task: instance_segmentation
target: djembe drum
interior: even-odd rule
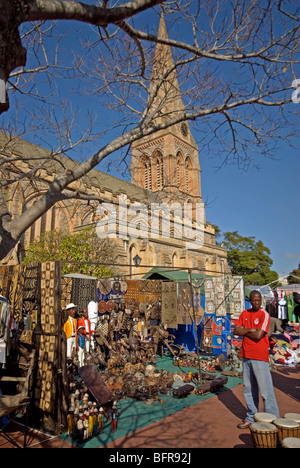
[[[300,414],[298,413],[286,413],[284,416],[284,418],[288,419],[293,420],[300,424]]]
[[[277,416],[273,414],[269,413],[261,412],[257,412],[259,413],[255,413],[254,418],[256,422],[260,422],[271,423],[276,419],[277,419]]]
[[[265,422],[253,422],[250,427],[251,436],[254,448],[276,448],[278,443],[278,431],[277,427],[273,424]]]
[[[300,438],[290,437],[289,437],[282,440],[281,444],[283,448],[300,448]]]
[[[277,427],[278,431],[278,442],[281,443],[283,439],[291,437],[298,438],[300,438],[300,424],[293,420],[292,420],[285,418],[278,418],[273,421],[273,424]]]

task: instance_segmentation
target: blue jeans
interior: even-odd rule
[[[258,412],[259,400],[259,393],[261,394],[264,406],[264,412],[274,414],[278,419],[279,415],[279,412],[274,392],[271,374],[268,362],[243,358],[243,384],[244,396],[247,407],[246,421],[253,422],[254,420],[254,414]]]

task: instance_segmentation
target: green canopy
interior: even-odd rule
[[[153,267],[150,271],[143,276],[143,279],[163,280],[167,281],[182,282],[188,282],[189,278],[188,271],[180,270],[168,270],[167,268],[157,267]],[[191,275],[192,280],[198,280],[202,281],[204,277],[203,273],[192,272]],[[204,284],[201,287],[201,293],[204,294]],[[204,275],[207,277],[209,275]]]

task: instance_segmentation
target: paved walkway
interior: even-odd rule
[[[237,429],[237,425],[245,415],[245,407],[243,395],[243,387],[241,383],[235,387],[182,410],[148,426],[127,435],[103,446],[105,448],[160,448],[164,449],[181,448],[253,448],[250,431]],[[300,363],[295,367],[279,367],[272,373],[275,392],[281,416],[288,412],[300,413]],[[44,434],[32,430],[29,435],[29,445],[33,448],[76,448],[59,437],[49,438]],[[11,434],[15,440],[21,441],[22,434],[19,427],[13,427]],[[0,449],[13,446],[0,438]]]

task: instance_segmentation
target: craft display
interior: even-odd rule
[[[0,291],[7,291],[14,306],[0,299],[0,365],[5,358],[11,333],[7,332],[13,322],[19,344],[37,347],[36,383],[34,388],[35,406],[50,415],[59,407],[65,417],[68,436],[80,444],[108,430],[117,432],[119,415],[117,402],[121,398],[134,398],[147,404],[165,404],[162,395],[171,395],[175,398],[188,398],[189,394],[202,395],[216,391],[226,384],[228,376],[241,376],[242,370],[239,355],[239,340],[231,334],[243,300],[241,278],[208,278],[203,287],[203,281],[179,282],[152,280],[129,280],[121,278],[102,278],[98,279],[75,276],[61,278],[60,262],[46,262],[38,266],[0,269]],[[299,336],[290,328],[271,342],[275,362],[281,362],[284,348],[284,360],[299,359]],[[194,324],[202,331],[201,350],[213,356],[200,357],[198,342],[195,352],[189,352],[182,346],[174,344],[175,332],[183,324],[189,331]],[[173,358],[174,371],[156,370],[156,363],[159,355],[163,356],[168,351]],[[68,352],[69,333],[63,324],[68,322],[68,305],[76,305],[74,319],[69,327],[75,343],[72,352]],[[253,438],[270,440],[275,435],[253,428]],[[261,421],[262,415],[257,414],[257,423],[271,421],[273,417]],[[277,437],[280,429],[278,425],[275,432]],[[206,295],[204,307],[203,288]],[[62,341],[62,332],[66,335]],[[217,377],[216,372],[223,374]]]
[[[299,335],[299,331],[293,330],[288,333],[278,334],[274,334],[270,337],[270,341],[271,355],[275,363],[275,364],[282,365],[293,366],[300,363]]]
[[[279,287],[275,290],[270,293],[270,297],[266,297],[265,303],[266,301],[265,307],[270,316],[276,318],[283,320],[287,320],[291,323],[300,323],[300,288],[298,284],[290,286],[283,286]]]

